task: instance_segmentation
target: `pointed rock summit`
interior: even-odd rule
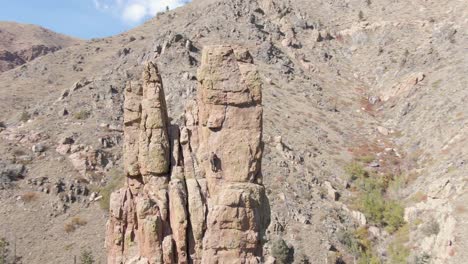
[[[262,129],[261,80],[249,52],[245,48],[226,46],[209,46],[204,49],[198,75],[199,84],[197,100],[187,105],[184,123],[181,127],[169,123],[162,81],[155,64],[149,63],[145,66],[141,81],[129,82],[125,90],[124,121],[124,164],[127,181],[126,186],[111,195],[110,212],[107,229],[106,244],[108,252],[108,263],[261,263],[262,253],[261,239],[270,221],[269,205],[262,182],[261,165],[263,147],[262,142]]]

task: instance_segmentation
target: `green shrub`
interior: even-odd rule
[[[83,120],[89,118],[91,114],[91,112],[87,110],[81,110],[79,111],[74,114],[74,118],[79,120]]]
[[[404,207],[396,201],[384,197],[389,185],[391,186],[395,178],[391,175],[387,175],[383,177],[371,175],[357,163],[350,163],[345,169],[345,170],[356,185],[360,193],[357,199],[357,206],[364,214],[368,220],[372,223],[382,227],[386,227],[391,234],[404,224]]]
[[[356,160],[365,164],[368,164],[375,160],[375,156],[373,155],[363,155],[365,156],[361,156],[356,159]]]
[[[347,230],[343,231],[344,230],[337,232],[337,237],[338,241],[342,244],[348,249],[350,253],[356,256],[358,256],[360,252],[359,242],[356,238],[354,233]]]
[[[390,263],[395,264],[406,264],[408,258],[410,254],[410,249],[404,245],[409,241],[409,225],[404,225],[396,232],[393,241],[389,244],[387,249],[389,254]]]
[[[386,203],[384,212],[383,213],[383,219],[386,226],[387,231],[391,233],[395,232],[399,228],[405,223],[404,218],[404,207],[399,204],[398,202],[394,201],[390,201]]]
[[[25,122],[27,122],[31,117],[31,116],[27,111],[23,111],[20,116],[20,121]]]
[[[80,263],[83,264],[91,264],[95,263],[94,257],[91,251],[87,250],[83,250],[81,253],[80,258]]]
[[[407,177],[406,177],[402,175],[398,175],[391,178],[391,179],[388,183],[388,191],[392,196],[393,197],[398,197],[399,195],[399,191],[404,188],[407,184]]]
[[[10,248],[10,244],[5,238],[1,237],[0,238],[0,264],[11,264],[20,263],[17,261],[21,258],[14,256],[11,252]]]
[[[410,253],[410,250],[402,244],[396,243],[391,243],[388,248],[390,263],[395,264],[405,264],[407,263],[407,259]]]
[[[348,175],[349,176],[349,180],[354,181],[358,179],[360,179],[365,178],[369,176],[369,174],[362,166],[362,165],[357,162],[351,162],[345,167],[345,171]]]
[[[404,216],[404,208],[399,202],[390,200],[386,200],[379,189],[372,189],[370,190],[366,190],[364,194],[362,194],[358,200],[358,205],[363,212],[367,219],[374,224],[381,226],[386,227],[387,231],[391,233],[395,232],[400,227],[405,223],[403,216]]]
[[[420,255],[415,256],[414,261],[415,264],[429,264],[430,262],[431,257],[430,256],[428,253],[423,253]]]
[[[362,210],[364,214],[369,220],[375,224],[381,224],[384,218],[385,202],[381,193],[379,190],[373,190],[365,192],[361,199],[361,204]]]
[[[0,264],[7,264],[8,262],[7,257],[9,252],[8,251],[9,244],[6,240],[6,239],[0,237]]]
[[[371,253],[370,254],[364,253],[363,253],[359,259],[357,263],[360,264],[381,264],[381,262],[379,258],[375,255]]]
[[[337,233],[337,237],[341,244],[347,247],[351,254],[358,258],[358,262],[356,263],[363,264],[380,264],[381,262],[379,258],[374,254],[372,247],[372,243],[369,239],[369,235],[366,228],[360,228],[352,232],[348,230],[344,231],[340,231]]]
[[[290,249],[286,243],[282,238],[279,238],[271,242],[271,253],[272,255],[275,259],[277,264],[284,264],[288,263],[289,253],[290,255]]]
[[[380,193],[382,193],[386,191],[385,186],[385,179],[380,177],[374,177],[368,177],[359,179],[356,183],[360,191],[365,192],[377,191]]]
[[[435,235],[439,234],[440,230],[440,227],[438,223],[435,219],[432,219],[422,227],[422,232],[427,236]]]

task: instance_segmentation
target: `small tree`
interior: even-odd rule
[[[94,257],[91,251],[87,250],[83,250],[81,253],[80,259],[80,263],[83,264],[94,264],[95,262]]]
[[[289,253],[290,253],[290,249],[286,243],[282,238],[280,238],[273,241],[272,240],[271,247],[271,253],[272,255],[275,259],[277,264],[284,264],[288,263]]]

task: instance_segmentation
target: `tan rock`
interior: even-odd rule
[[[198,78],[200,82],[198,98],[199,118],[198,136],[199,144],[197,155],[200,166],[205,172],[209,197],[207,201],[207,228],[203,242],[203,251],[202,263],[211,263],[215,261],[222,263],[246,263],[261,257],[260,237],[266,221],[262,217],[269,214],[263,211],[262,205],[265,201],[264,187],[257,183],[261,181],[260,163],[262,152],[262,127],[261,82],[257,72],[245,50],[239,51],[229,46],[215,46],[204,49],[202,57],[202,64],[198,73]]]
[[[260,263],[262,254],[261,238],[269,222],[268,202],[261,182],[262,132],[261,80],[248,51],[244,47],[214,46],[204,49],[198,76],[200,84],[197,102],[188,104],[185,116],[185,125],[179,129],[175,124],[169,126],[162,82],[155,65],[151,63],[145,66],[141,82],[129,82],[125,91],[124,120],[124,168],[128,178],[126,187],[112,194],[106,241],[108,253],[108,263]]]
[[[358,222],[360,226],[365,226],[367,224],[367,220],[365,216],[362,212],[356,211],[351,211],[351,216]]]

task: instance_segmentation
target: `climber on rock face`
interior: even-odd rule
[[[219,165],[220,165],[220,161],[216,154],[213,152],[211,152],[210,158],[211,170],[214,172],[218,172],[220,170]]]

